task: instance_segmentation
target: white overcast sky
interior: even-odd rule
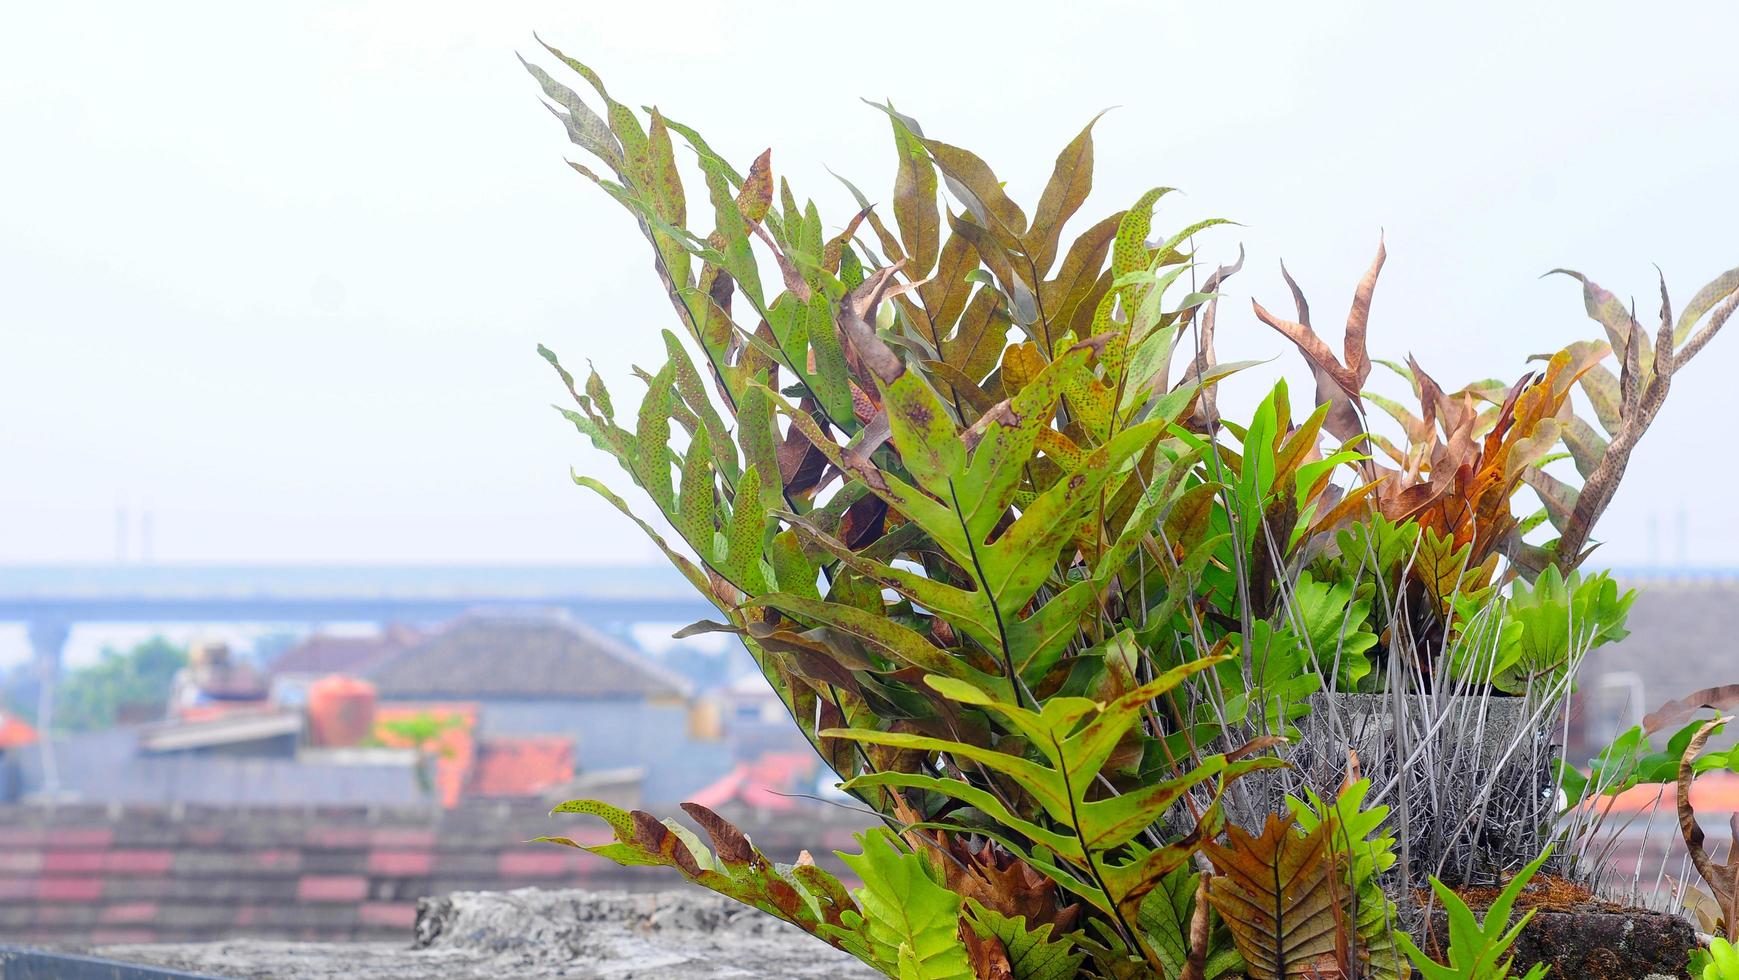
[[[890,98],[938,137],[979,151],[1024,203],[1034,200],[1056,150],[1102,107],[1093,213],[1120,208],[1151,184],[1185,188],[1161,207],[1159,229],[1215,214],[1243,222],[1207,244],[1217,259],[1243,241],[1251,256],[1222,315],[1223,356],[1277,356],[1296,377],[1296,354],[1248,313],[1249,296],[1286,309],[1277,263],[1283,257],[1310,295],[1318,323],[1335,327],[1383,229],[1390,254],[1371,320],[1374,355],[1416,355],[1445,384],[1522,372],[1526,356],[1595,333],[1571,280],[1536,278],[1555,265],[1582,269],[1654,317],[1656,262],[1680,301],[1739,258],[1739,4],[1456,4],[1452,15],[1401,4],[782,2],[752,3],[5,3],[0,23],[0,562],[103,561],[115,555],[116,508],[153,512],[156,558],[206,561],[613,561],[651,558],[637,531],[567,480],[569,464],[626,482],[547,407],[561,392],[533,345],[545,341],[576,365],[591,357],[631,403],[630,363],[653,364],[668,310],[627,216],[561,163],[570,148],[513,53],[539,59],[532,30],[596,66],[618,96],[693,124],[739,165],[773,145],[775,166],[837,226],[851,210],[825,164],[885,200],[894,159],[884,119],[859,98]],[[1652,520],[1672,562],[1682,513],[1689,562],[1735,563],[1733,373],[1739,366],[1739,326],[1682,375],[1602,528],[1607,563],[1647,562]]]

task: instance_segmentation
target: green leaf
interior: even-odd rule
[[[1446,913],[1450,939],[1447,964],[1441,964],[1427,956],[1406,933],[1397,933],[1396,939],[1399,945],[1427,980],[1506,980],[1511,974],[1512,959],[1506,957],[1515,940],[1534,913],[1531,909],[1510,927],[1511,910],[1523,888],[1550,856],[1552,850],[1549,846],[1539,857],[1518,872],[1489,908],[1483,921],[1476,918],[1470,908],[1455,892],[1433,877],[1431,884]],[[1544,973],[1536,966],[1527,976],[1534,977]]]
[[[838,629],[857,637],[890,659],[940,676],[952,678],[1006,697],[1012,697],[1005,679],[976,670],[963,660],[935,646],[920,634],[883,615],[840,603],[823,601],[786,593],[774,593],[758,597],[757,601],[798,617]]]
[[[1371,600],[1354,598],[1354,585],[1350,582],[1321,583],[1309,570],[1300,574],[1292,589],[1290,615],[1307,642],[1318,671],[1333,680],[1336,690],[1355,693],[1373,669],[1367,653],[1378,645],[1379,638],[1370,628]]]
[[[620,170],[624,163],[621,148],[604,120],[572,90],[556,81],[543,69],[520,58],[521,63],[540,85],[548,97],[566,110],[566,114],[556,113],[566,128],[571,141],[594,155],[614,170]]]
[[[1706,953],[1706,961],[1700,973],[1696,974],[1699,980],[1739,980],[1739,947],[1720,937],[1712,937]]]
[[[1049,763],[1048,769],[1006,754],[974,749],[989,756],[978,759],[1014,778],[1045,807],[1051,818],[1076,830],[1086,848],[1104,850],[1127,842],[1161,815],[1182,792],[1227,768],[1224,758],[1212,757],[1195,770],[1175,779],[1155,781],[1138,792],[1089,802],[1087,798],[1093,782],[1117,745],[1140,718],[1146,705],[1191,677],[1227,658],[1205,658],[1170,669],[1113,702],[1101,705],[1085,698],[1051,697],[1040,712],[1016,706],[1009,701],[994,699],[978,688],[934,676],[927,683],[950,698],[982,707],[1007,719]]]
[[[1007,956],[1014,980],[1074,980],[1086,954],[1065,937],[1051,938],[1053,924],[1045,923],[1035,929],[1029,928],[1025,916],[1011,917],[981,904],[976,899],[968,898],[966,904],[968,911],[966,922],[980,937],[999,939]]]
[[[884,409],[887,413],[893,441],[902,461],[921,487],[945,499],[952,496],[952,483],[966,467],[966,450],[947,411],[917,372],[908,370],[882,389]]]
[[[1182,976],[1191,951],[1190,927],[1197,912],[1196,897],[1204,875],[1185,865],[1167,873],[1158,886],[1140,902],[1137,923],[1166,968],[1168,976]],[[1208,949],[1204,951],[1203,980],[1212,980],[1241,973],[1245,966],[1242,956],[1237,951],[1223,920],[1210,906],[1206,913],[1209,917]]]
[[[799,544],[796,531],[784,530],[774,536],[769,556],[775,578],[775,587],[781,591],[811,598],[820,598],[817,582],[820,571],[819,567],[804,554]]]
[[[729,481],[734,483],[740,473],[735,450],[727,429],[707,393],[705,385],[688,354],[674,333],[667,330],[662,332],[668,357],[668,364],[673,373],[677,390],[682,400],[698,417],[706,432],[716,465]],[[607,403],[603,410],[608,414]]]
[[[772,400],[768,391],[757,384],[746,385],[739,399],[737,417],[738,426],[737,441],[741,447],[745,466],[755,467],[762,473],[774,478],[779,473],[776,444],[776,429],[774,425]]]
[[[709,437],[704,429],[696,433],[690,445],[684,464],[678,504],[679,519],[677,523],[684,538],[705,563],[714,560],[714,499],[715,491],[709,456]]]
[[[837,426],[855,428],[856,423],[846,358],[827,296],[817,291],[812,297],[807,308],[807,337],[815,355],[816,372],[811,381],[811,386],[829,418]]]
[[[715,217],[715,236],[724,258],[723,266],[759,312],[765,310],[758,268],[749,239],[749,227],[741,209],[727,182],[727,169],[719,160],[702,155],[700,159]]]
[[[1113,249],[1112,270],[1114,278],[1120,278],[1130,273],[1146,269],[1148,262],[1147,236],[1151,230],[1154,204],[1160,198],[1174,189],[1165,187],[1155,187],[1144,193],[1126,213],[1119,224]]]
[[[634,521],[676,567],[696,590],[707,596],[712,594],[710,584],[704,572],[695,566],[689,559],[670,548],[666,541],[651,526],[634,514],[625,501],[597,480],[574,473],[572,477],[575,483],[592,490],[605,498],[620,512]]]
[[[757,596],[767,588],[761,568],[762,544],[768,511],[763,500],[762,482],[758,466],[751,464],[744,472],[737,488],[727,538],[726,555],[720,566],[726,577],[735,585],[751,596]]]
[[[672,480],[669,447],[673,370],[668,363],[654,379],[640,406],[636,439],[639,455],[636,461],[635,473],[639,481],[663,512],[669,514],[674,512],[676,505]]]
[[[965,949],[959,938],[961,898],[935,881],[921,857],[899,850],[890,831],[877,827],[858,836],[864,847],[861,856],[836,852],[865,884],[853,893],[862,911],[846,913],[847,927],[858,921],[877,963],[894,975],[931,980],[972,980],[973,975]]]
[[[1031,598],[1047,578],[1061,548],[1071,538],[1075,524],[1097,502],[1100,490],[1135,455],[1147,449],[1167,424],[1162,420],[1153,420],[1122,430],[1107,444],[1094,449],[1075,472],[1058,481],[1023,510],[1019,518],[989,546],[978,549],[976,563],[982,567],[981,583],[1006,618],[1015,615]]]

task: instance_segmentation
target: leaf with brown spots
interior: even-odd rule
[[[1049,180],[1042,193],[1033,217],[1033,221],[1023,240],[1024,250],[1040,276],[1047,273],[1055,258],[1062,229],[1084,202],[1091,190],[1094,161],[1094,150],[1091,132],[1103,112],[1088,122],[1081,132],[1058,154]]]
[[[946,179],[949,189],[978,220],[983,226],[992,230],[1009,243],[1016,243],[1027,228],[1027,220],[1023,211],[1008,197],[999,180],[983,160],[970,151],[935,140],[920,137],[923,146],[928,149]]]
[[[893,207],[895,220],[898,227],[909,274],[916,278],[924,278],[936,263],[939,245],[940,219],[936,197],[938,185],[935,169],[921,139],[911,131],[897,114],[889,113],[900,161],[894,187]]]
[[[892,440],[902,462],[921,487],[940,497],[951,496],[953,480],[962,473],[966,462],[966,450],[955,425],[942,403],[916,372],[905,372],[881,390],[890,425]]]
[[[615,842],[597,845],[580,845],[568,837],[539,837],[537,841],[585,850],[624,865],[656,865],[674,868],[688,880],[791,923],[841,949],[849,949],[859,938],[841,924],[859,913],[856,905],[837,880],[819,868],[781,869],[752,846],[742,832],[710,810],[692,802],[683,806],[711,837],[717,853],[708,853],[693,834],[676,823],[664,824],[645,811],[625,811],[596,800],[574,800],[558,805],[552,813],[579,813],[599,817],[610,826]]]

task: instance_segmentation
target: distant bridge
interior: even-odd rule
[[[315,625],[330,623],[427,624],[448,620],[480,608],[561,610],[595,627],[614,631],[642,622],[688,622],[718,615],[672,568],[649,566],[318,565],[91,564],[85,565],[0,566],[0,621],[25,624],[36,662],[54,671],[73,626],[92,623],[289,623]]]
[[[718,614],[676,571],[667,566],[541,565],[343,565],[71,564],[34,566],[0,565],[0,622],[25,623],[37,662],[55,667],[72,628],[83,623],[275,623],[317,625],[329,623],[440,623],[479,608],[559,609],[595,627],[614,631],[645,622],[690,622]],[[1696,587],[1739,585],[1739,573],[1732,569],[1619,568],[1614,574],[1631,586]]]

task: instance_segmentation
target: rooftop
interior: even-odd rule
[[[478,615],[462,619],[392,659],[371,676],[383,700],[430,699],[687,697],[688,683],[618,641],[575,622],[557,618]]]
[[[298,735],[304,725],[301,712],[266,709],[237,709],[205,711],[183,719],[144,727],[139,731],[138,746],[144,752],[173,752],[216,747]]]

